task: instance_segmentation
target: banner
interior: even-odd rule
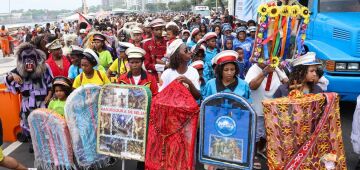
[[[115,84],[110,84],[102,87],[100,94],[99,105],[99,115],[97,137],[97,151],[98,153],[126,159],[138,160],[139,161],[144,161],[145,153],[145,146],[147,134],[147,123],[151,97],[151,93],[148,87],[142,86],[125,85]]]
[[[256,114],[249,104],[242,97],[229,93],[218,93],[205,99],[201,106],[200,121],[199,159],[201,163],[212,164],[217,166],[244,169],[252,169],[255,143],[256,119]]]
[[[35,162],[34,161],[35,168],[44,169],[77,169],[73,158],[73,152],[69,130],[66,123],[64,118],[58,114],[48,109],[36,109],[29,115],[28,119],[34,152]]]
[[[81,86],[73,91],[69,96],[66,101],[65,108],[65,117],[67,125],[68,125],[72,141],[72,144],[76,161],[81,167],[86,169],[91,168],[101,168],[107,166],[109,161],[108,156],[98,154],[96,151],[96,134],[98,115],[98,105],[99,93],[101,88],[100,86],[90,85]]]

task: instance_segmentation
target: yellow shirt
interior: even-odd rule
[[[126,60],[122,60],[125,62],[121,62],[120,65],[120,73],[118,73],[119,67],[119,59],[116,59],[109,68],[109,70],[112,70],[110,71],[115,72],[119,74],[120,75],[127,73],[130,69],[128,65],[128,61]]]
[[[100,52],[99,55],[99,62],[100,62],[99,64],[105,68],[108,68],[113,61],[111,54],[108,50],[104,50]]]
[[[109,84],[110,82],[110,81],[106,75],[103,71],[98,71],[94,70],[94,74],[92,78],[88,79],[84,73],[79,74],[75,79],[73,84],[73,88],[77,88],[83,85],[89,84],[93,84],[103,86],[101,85]],[[101,78],[99,77],[98,72],[101,76]],[[83,75],[82,78],[82,82],[81,79],[81,75]],[[102,78],[102,80],[100,79]]]

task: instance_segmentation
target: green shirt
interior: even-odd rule
[[[64,116],[64,110],[65,102],[67,101],[62,101],[58,99],[54,99],[56,100],[51,100],[48,106],[48,110],[49,109],[57,113],[62,116]]]
[[[99,53],[99,63],[100,61],[99,65],[103,66],[105,69],[109,68],[110,65],[113,61],[111,54],[108,50],[103,50],[103,51]]]

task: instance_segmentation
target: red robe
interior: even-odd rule
[[[199,112],[199,108],[195,100],[188,89],[182,84],[177,81],[174,81],[169,85],[156,96],[153,99],[151,105],[151,111],[149,117],[148,133],[146,150],[145,165],[145,170],[158,170],[162,169],[171,170],[194,170],[195,160],[194,154],[196,134]]]
[[[64,56],[62,56],[63,64],[63,69],[62,69],[56,64],[54,59],[53,58],[52,54],[49,54],[49,57],[46,62],[49,66],[51,70],[54,77],[61,76],[68,77],[68,71],[71,64],[70,63],[66,57]]]
[[[131,71],[127,72],[129,73],[124,74],[119,77],[118,82],[121,84],[141,85],[149,87],[152,93],[152,96],[156,96],[156,95],[158,92],[158,87],[157,82],[155,77],[147,72],[142,70],[141,75],[141,77],[138,83],[139,84],[135,84],[135,80],[133,78]]]

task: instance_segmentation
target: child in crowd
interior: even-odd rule
[[[239,68],[239,78],[240,78],[244,80],[245,78],[245,76],[247,72],[251,65],[251,63],[249,62],[244,60],[244,52],[243,48],[239,47],[238,46],[235,50],[238,54],[239,56],[237,60],[237,61]]]
[[[182,39],[184,43],[186,43],[190,35],[190,31],[188,30],[183,30],[181,34],[181,39]]]
[[[106,73],[98,70],[94,70],[93,67],[97,66],[99,64],[99,60],[98,55],[97,53],[90,49],[85,49],[83,54],[84,56],[81,60],[81,67],[83,71],[81,74],[76,77],[73,84],[73,88],[77,88],[83,85],[90,84],[100,85],[100,86],[111,83],[110,82],[110,81],[106,75]]]
[[[224,50],[233,50],[233,40],[229,38],[227,38],[225,44]]]
[[[53,83],[52,89],[53,93],[55,96],[55,98],[50,101],[48,108],[49,109],[54,111],[62,116],[64,116],[64,108],[67,97],[69,96],[72,90],[72,85],[71,80],[68,79],[68,78],[60,76],[61,77],[54,77],[52,85]]]

